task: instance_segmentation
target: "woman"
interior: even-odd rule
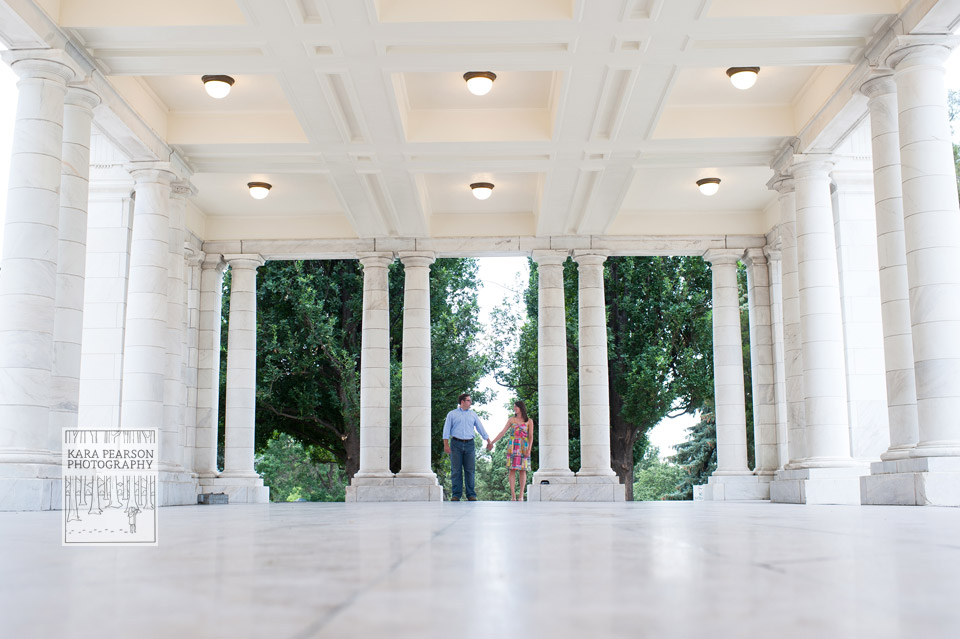
[[[506,453],[509,475],[509,480],[511,495],[511,501],[517,501],[515,487],[517,470],[520,474],[520,494],[519,501],[523,501],[526,482],[526,474],[529,467],[530,452],[532,448],[534,433],[533,420],[528,417],[524,401],[517,400],[514,404],[515,415],[508,419],[504,429],[492,440],[488,444],[488,450],[492,450],[494,444],[506,435],[509,430],[508,448]]]

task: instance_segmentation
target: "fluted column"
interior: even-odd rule
[[[567,251],[534,251],[533,258],[538,264],[538,367],[539,467],[534,479],[535,484],[553,477],[573,478],[573,474],[569,467],[568,398],[566,327],[566,315],[563,280],[563,266],[568,256]]]
[[[805,414],[804,442],[806,457],[800,465],[807,468],[845,466],[852,465],[847,414],[847,399],[839,276],[829,173],[833,164],[826,160],[804,160],[792,166],[796,192],[798,273]]]
[[[425,252],[400,252],[399,257],[404,269],[403,328],[402,359],[402,413],[401,466],[397,479],[421,479],[433,483],[438,482],[431,468],[431,389],[432,377],[431,354],[430,287],[430,266],[435,260],[434,254]]]
[[[804,430],[806,422],[803,383],[803,358],[801,339],[797,245],[795,181],[786,177],[777,181],[774,187],[779,192],[782,271],[782,294],[783,340],[788,443],[788,465],[796,465],[805,457]]]
[[[134,217],[132,234],[124,342],[124,364],[121,409],[121,428],[160,428],[160,470],[170,470],[171,458],[178,445],[176,429],[164,421],[164,380],[166,347],[169,202],[172,182],[176,177],[167,163],[136,163],[129,168],[135,183]]]
[[[389,465],[389,444],[390,432],[389,409],[390,405],[389,388],[389,329],[388,300],[388,268],[393,260],[393,253],[366,253],[359,256],[363,269],[363,310],[361,336],[360,413],[360,465],[354,479],[375,481],[393,478]]]
[[[579,365],[581,464],[577,477],[589,477],[608,478],[612,482],[616,482],[616,475],[611,467],[610,448],[610,419],[606,311],[604,292],[604,268],[605,254],[592,251],[575,251],[573,256],[578,265],[579,329]]]
[[[56,308],[54,326],[54,355],[51,385],[50,414],[50,442],[60,442],[63,427],[77,427],[83,326],[88,198],[91,134],[93,109],[101,101],[96,94],[84,88],[70,87],[67,92],[65,104],[61,171]]]
[[[224,271],[227,265],[220,254],[208,254],[202,260],[200,278],[200,301],[198,341],[196,435],[194,470],[202,477],[208,478],[217,476],[217,463],[219,415],[219,386],[221,339],[222,293]]]
[[[228,322],[227,370],[226,388],[224,470],[219,476],[233,478],[257,477],[254,467],[255,416],[256,400],[256,270],[265,263],[261,256],[250,254],[223,255],[231,270],[230,308]]]
[[[0,282],[0,463],[60,464],[50,437],[49,418],[49,393],[53,363],[53,340],[57,281],[58,237],[64,106],[67,81],[73,78],[73,71],[67,65],[48,59],[22,59],[13,61],[12,68],[20,77],[18,104],[13,136],[11,166],[7,197]],[[0,486],[0,507],[50,508],[49,488],[38,488],[35,494],[19,496],[9,491],[20,491],[15,487]],[[0,466],[0,478],[9,474]]]
[[[917,443],[919,435],[916,390],[905,241],[896,85],[891,74],[869,80],[860,89],[867,97],[871,124],[878,253],[890,439],[890,448],[880,456],[884,461],[908,458]]]
[[[903,197],[904,229],[918,413],[918,443],[912,455],[919,457],[960,456],[960,420],[957,416],[957,407],[960,402],[960,271],[957,267],[957,257],[960,253],[960,214],[950,132],[947,113],[944,61],[950,53],[950,47],[937,44],[927,44],[908,39],[903,47],[893,52],[886,63],[894,69],[897,94]]]
[[[737,276],[737,265],[743,251],[739,249],[711,249],[704,254],[704,259],[712,266],[714,375],[717,443],[717,469],[714,476],[750,474],[747,463],[746,426],[742,344]]]
[[[744,257],[747,273],[750,334],[750,347],[755,449],[755,472],[759,475],[771,475],[778,468],[777,431],[777,420],[775,394],[774,350],[768,261],[763,249],[753,248],[747,250]]]
[[[786,374],[784,351],[783,287],[782,264],[782,242],[778,241],[776,247],[769,246],[764,249],[768,260],[768,270],[770,282],[771,310],[771,320],[774,360],[774,397],[776,420],[777,448],[777,469],[783,469],[789,462]]]

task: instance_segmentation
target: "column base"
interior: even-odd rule
[[[214,478],[203,477],[198,480],[199,484],[196,492],[193,496],[192,503],[197,504],[197,495],[201,493],[227,493],[230,503],[269,503],[269,487],[264,486],[260,476],[244,477],[219,476]]]
[[[374,502],[443,501],[443,491],[434,474],[399,474],[395,477],[385,478],[359,478],[355,477],[350,486],[346,487],[345,502]]]
[[[864,466],[836,468],[806,468],[777,471],[774,481],[770,485],[770,500],[776,503],[860,505],[860,477],[868,472],[868,468]]]
[[[610,476],[583,476],[570,474],[571,476],[534,476],[534,483],[527,487],[527,501],[588,502],[612,502],[625,501],[625,489],[616,475]],[[550,483],[540,483],[546,480]]]
[[[760,475],[750,474],[712,476],[705,485],[694,486],[694,501],[719,501],[770,500],[770,485],[774,476],[767,474]]]
[[[941,458],[929,457],[876,462],[870,466],[871,475],[860,478],[861,503],[866,505],[954,506],[960,506],[960,458],[954,457]]]
[[[159,483],[157,499],[160,506],[197,505],[198,479],[196,475],[180,468],[180,470],[160,470],[158,479]]]

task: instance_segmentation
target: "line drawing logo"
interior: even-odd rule
[[[63,467],[62,546],[99,546],[158,545],[157,507],[158,465],[158,429],[108,430],[65,428],[63,432],[62,461]]]

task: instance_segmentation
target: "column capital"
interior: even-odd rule
[[[778,173],[768,184],[768,188],[777,191],[780,196],[795,192],[795,181],[792,175],[785,173]]]
[[[394,252],[360,252],[357,257],[363,268],[387,268],[394,260]]]
[[[882,53],[878,56],[885,67],[896,70],[902,66],[911,66],[921,60],[936,62],[942,65],[960,42],[960,37],[949,35],[898,35],[892,39]]]
[[[203,270],[210,270],[214,269],[218,270],[222,273],[226,269],[227,265],[221,254],[207,254],[205,253],[200,265]]]
[[[572,254],[573,259],[577,262],[579,266],[602,266],[609,254],[607,251],[603,251],[588,249],[584,249],[582,250],[574,250]]]
[[[795,179],[801,179],[815,177],[821,177],[825,179],[829,179],[829,175],[835,164],[833,156],[825,154],[823,155],[797,155],[791,168],[791,172]]]
[[[0,54],[0,58],[10,66],[20,79],[40,78],[65,83],[81,78],[84,74],[75,61],[63,49],[21,49],[5,51]]]
[[[428,267],[434,263],[436,259],[436,253],[428,251],[400,251],[397,255],[400,261],[405,268],[414,267]]]
[[[265,263],[264,258],[258,254],[224,254],[223,258],[232,269],[250,269],[255,270]]]
[[[884,95],[892,94],[896,94],[896,84],[892,73],[881,72],[872,76],[863,83],[860,88],[860,92],[871,100],[871,102],[875,99]]]
[[[531,257],[539,266],[552,265],[562,266],[566,261],[570,254],[568,250],[533,250]]]
[[[704,260],[715,266],[722,265],[736,265],[744,255],[743,249],[708,249],[702,256]]]
[[[125,168],[134,180],[137,187],[143,184],[158,183],[169,187],[178,177],[174,171],[172,165],[167,162],[131,162],[126,165]]]
[[[198,267],[205,261],[206,255],[202,250],[199,250],[194,247],[188,242],[184,242],[184,259],[188,266],[193,267]]]
[[[747,267],[758,266],[763,266],[767,264],[766,248],[747,248],[742,259]]]
[[[782,250],[779,239],[776,245],[772,245],[765,246],[763,250],[769,262],[776,262],[781,261],[782,257]]]
[[[82,108],[91,111],[101,103],[101,96],[94,91],[87,82],[83,84],[74,84],[68,85],[65,101],[66,105]]]
[[[195,185],[188,180],[182,179],[184,180],[178,180],[172,183],[171,193],[171,197],[182,199],[185,199],[193,197],[199,192]]]

